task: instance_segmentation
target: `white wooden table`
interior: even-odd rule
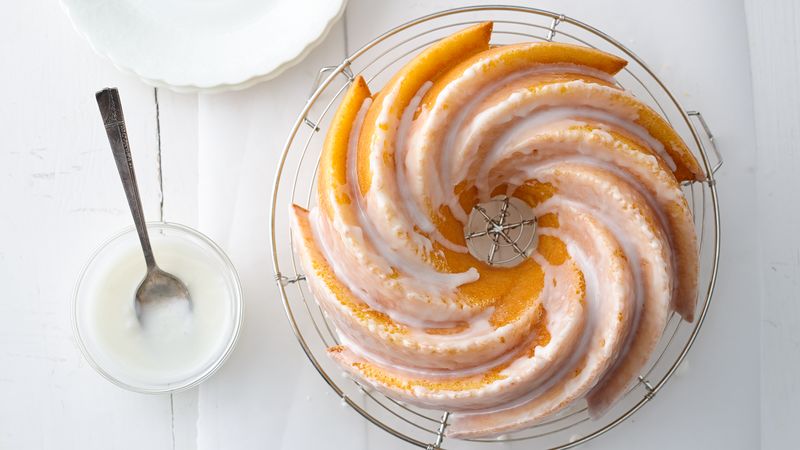
[[[351,1],[345,17],[307,59],[278,78],[244,91],[214,95],[178,94],[149,87],[92,53],[53,0],[5,2],[0,19],[0,287],[0,449],[204,449],[407,448],[342,406],[308,364],[286,323],[271,275],[267,237],[268,199],[277,154],[319,67],[333,63],[387,28],[419,15],[460,4],[456,1]],[[678,94],[685,107],[702,111],[712,127],[727,161],[718,176],[723,222],[723,261],[713,308],[682,375],[670,382],[655,401],[630,420],[585,448],[796,449],[791,439],[800,420],[798,284],[800,280],[798,141],[799,8],[792,0],[736,1],[591,2],[542,0],[535,4],[594,24],[637,51]],[[104,86],[118,86],[121,92],[148,218],[180,222],[200,229],[226,249],[241,274],[246,300],[245,325],[238,349],[220,373],[197,389],[172,396],[145,396],[122,391],[101,378],[83,361],[72,337],[69,307],[74,280],[93,248],[131,222],[92,94]],[[504,444],[496,448],[531,448]]]

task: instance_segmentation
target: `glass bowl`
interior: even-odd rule
[[[240,331],[244,308],[240,283],[236,270],[221,248],[206,236],[193,229],[175,223],[153,222],[147,225],[154,254],[161,268],[176,275],[185,282],[193,298],[193,310],[197,307],[191,276],[186,277],[180,272],[190,270],[202,271],[203,277],[194,282],[195,289],[212,286],[229,302],[229,307],[213,305],[224,318],[219,325],[226,328],[221,332],[209,331],[214,337],[206,358],[202,358],[184,370],[176,371],[173,375],[158,374],[159,369],[151,367],[136,372],[133,352],[127,360],[110,349],[111,345],[100,327],[108,327],[105,320],[118,314],[128,320],[112,320],[115,334],[117,327],[124,327],[122,333],[136,333],[136,318],[109,305],[104,295],[113,292],[129,298],[133,307],[135,290],[145,273],[145,265],[135,227],[129,227],[109,239],[94,252],[80,274],[74,293],[72,311],[74,332],[78,346],[89,364],[106,379],[121,387],[132,391],[151,394],[172,393],[194,387],[212,375],[232,353]],[[146,355],[146,350],[135,349],[137,353]],[[199,355],[207,354],[198,350]]]

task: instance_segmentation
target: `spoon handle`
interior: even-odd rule
[[[96,93],[96,98],[111,148],[138,234],[147,266],[148,271],[154,269],[156,265],[149,238],[144,217],[141,200],[135,175],[119,93],[116,88],[107,88]]]

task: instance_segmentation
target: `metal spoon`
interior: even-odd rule
[[[143,318],[142,313],[148,307],[160,302],[186,301],[191,309],[191,300],[189,292],[184,283],[173,275],[162,270],[157,266],[150,243],[143,212],[130,151],[123,113],[118,91],[114,88],[107,88],[96,93],[96,98],[121,180],[134,221],[142,248],[147,268],[146,276],[138,286],[135,297],[135,308],[137,316],[141,324]]]

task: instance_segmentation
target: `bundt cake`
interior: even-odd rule
[[[292,209],[294,245],[313,295],[335,327],[340,343],[327,353],[357,380],[405,403],[452,412],[447,434],[453,437],[484,437],[514,431],[536,423],[577,401],[586,401],[591,415],[599,416],[634,383],[659,340],[672,310],[692,322],[698,281],[698,250],[691,212],[679,183],[704,179],[704,172],[678,134],[662,117],[616,84],[613,77],[627,61],[595,49],[553,42],[490,46],[491,22],[469,27],[428,47],[395,74],[379,93],[373,95],[362,77],[356,77],[339,106],[328,130],[319,166],[316,207],[309,211],[295,204]],[[492,265],[468,252],[464,228],[474,206],[505,195],[527,204],[538,219],[531,249],[513,265]]]

